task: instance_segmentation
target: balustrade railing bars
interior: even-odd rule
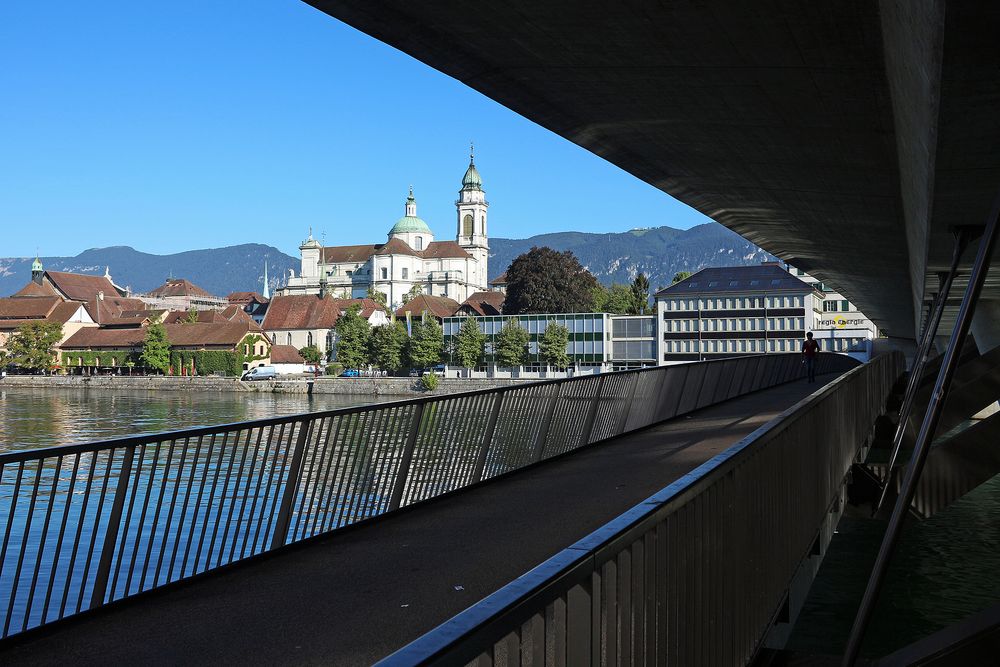
[[[144,436],[0,454],[0,611],[5,637],[416,503],[729,398],[802,377],[800,356],[771,354],[548,381]],[[817,372],[843,371],[857,363],[845,357],[822,354]]]
[[[699,467],[516,580],[378,663],[379,667],[401,665],[748,665],[778,614],[799,564],[814,550],[818,535],[837,508],[847,472],[874,431],[874,424],[905,365],[901,354],[893,351],[849,372]]]

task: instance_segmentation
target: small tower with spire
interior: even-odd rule
[[[32,281],[38,285],[42,284],[44,273],[43,265],[36,253],[36,257],[32,264]]]
[[[266,299],[270,299],[270,292],[269,285],[268,272],[267,261],[265,260],[264,274],[263,279],[263,289],[262,296]]]
[[[301,267],[300,276],[304,278],[318,278],[321,274],[321,246],[320,242],[313,238],[312,229],[310,226],[308,238],[303,241],[299,248],[301,253]]]
[[[474,161],[474,145],[470,144],[470,163],[464,175],[456,204],[457,210],[457,243],[473,256],[478,261],[475,274],[469,274],[470,292],[475,288],[485,290],[487,283],[487,265],[489,253],[487,225],[487,213],[488,205],[482,185],[482,180]]]

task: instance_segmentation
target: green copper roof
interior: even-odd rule
[[[39,272],[43,271],[43,266],[39,258],[37,256],[32,264],[32,272]]]
[[[431,231],[427,224],[420,218],[416,216],[416,205],[411,186],[409,195],[406,201],[406,215],[398,219],[390,231],[389,235],[405,233],[424,233],[431,234]]]
[[[474,163],[474,161],[470,160],[470,164],[463,178],[463,189],[482,189],[482,179]]]

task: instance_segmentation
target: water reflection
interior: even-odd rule
[[[370,396],[285,394],[228,392],[194,392],[115,391],[80,389],[0,388],[0,452],[175,430],[186,428],[251,420],[283,415],[361,405],[377,401]],[[378,401],[392,400],[396,397],[378,397]]]

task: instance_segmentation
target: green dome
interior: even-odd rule
[[[463,183],[463,189],[467,188],[472,189],[482,189],[482,179],[473,161],[470,160],[470,164],[463,178],[462,185]]]
[[[396,222],[388,234],[410,233],[413,232],[432,233],[427,224],[421,218],[414,216],[403,216]]]
[[[37,256],[32,264],[32,272],[39,272],[43,271],[43,266],[39,258]]]

